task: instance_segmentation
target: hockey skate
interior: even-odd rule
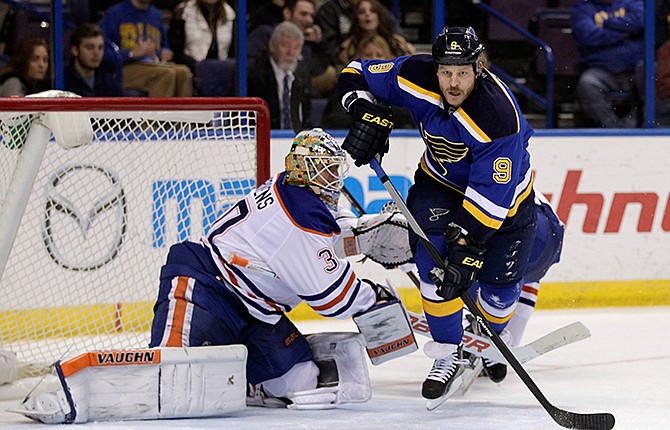
[[[246,405],[249,407],[281,408],[286,408],[291,404],[290,400],[283,398],[278,398],[268,395],[261,384],[248,384],[247,390]]]
[[[483,359],[479,358],[480,363],[477,364],[484,375],[488,376],[490,380],[496,383],[500,383],[505,379],[507,372],[507,365],[488,358]],[[468,312],[464,312],[464,320],[465,330],[470,331],[476,334],[481,335],[480,325],[476,323],[474,316]],[[499,334],[501,338],[507,345],[511,345],[511,333],[505,329]],[[475,366],[475,362],[477,358],[470,354],[465,353],[465,357]],[[463,395],[469,389],[469,385],[465,390],[460,390]],[[479,375],[479,373],[475,375],[475,377]],[[469,381],[471,385],[473,381]]]
[[[507,365],[502,363],[496,362],[492,360],[488,359],[484,359],[484,372],[489,378],[492,382],[496,383],[500,383],[505,379],[507,372]]]
[[[462,396],[466,394],[469,390],[474,382],[477,378],[483,371],[484,363],[482,358],[468,353],[464,353],[464,358],[467,363],[464,367],[462,378],[463,381],[459,390],[458,389],[458,394]]]
[[[457,393],[462,396],[466,394],[476,379],[482,374],[484,365],[483,358],[475,355],[468,352],[464,351],[463,356],[466,362],[462,378],[463,380],[462,384]],[[474,316],[468,312],[464,310],[463,320],[464,330],[479,335],[481,335],[478,324],[476,324]]]
[[[470,360],[463,359],[461,346],[444,358],[436,359],[422,387],[422,396],[427,399],[427,410],[433,410],[439,406],[456,393],[462,387],[465,368]]]
[[[498,362],[491,359],[486,358],[482,361],[484,361],[484,373],[488,376],[491,381],[495,383],[499,383],[503,381],[507,374],[507,365],[503,363]],[[503,329],[503,330],[499,335],[505,344],[510,345],[512,342],[512,335],[507,329]]]

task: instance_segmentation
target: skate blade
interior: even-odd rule
[[[459,390],[462,385],[463,381],[462,375],[455,379],[450,387],[445,394],[440,397],[435,399],[431,399],[427,400],[426,407],[427,411],[431,411],[437,408],[454,395]]]
[[[463,396],[468,392],[474,382],[478,377],[481,373],[483,369],[483,360],[479,358],[476,362],[475,366],[466,368],[463,374],[463,381],[459,390],[457,394]]]

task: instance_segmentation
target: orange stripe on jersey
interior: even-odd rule
[[[310,306],[316,311],[321,311],[329,309],[342,302],[342,301],[346,296],[348,292],[353,284],[355,277],[354,273],[352,272],[350,277],[345,287],[344,287],[339,295],[329,302],[323,305],[319,306]]]
[[[534,288],[529,285],[525,285],[522,287],[522,291],[526,292],[531,293],[537,296],[538,294],[538,289]]]
[[[182,276],[178,277],[177,286],[174,293],[175,305],[173,317],[171,324],[171,329],[166,346],[171,347],[178,347],[183,346],[182,338],[186,312],[187,302],[185,298],[185,294],[188,286],[189,277]]]
[[[283,201],[277,188],[277,184],[276,181],[273,185],[277,197],[281,207],[293,225],[294,225],[301,230],[314,234],[321,236],[330,237],[334,235],[334,233],[325,233],[303,227],[295,221],[287,209]]]
[[[229,282],[238,290],[240,294],[244,294],[252,299],[262,301],[273,309],[277,311],[285,311],[280,306],[273,302],[270,302],[255,295],[251,292],[244,290],[239,284],[233,272],[226,266],[228,263],[224,261],[224,265],[223,266],[229,278]]]

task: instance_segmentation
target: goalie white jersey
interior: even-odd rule
[[[373,289],[362,285],[348,261],[337,256],[335,252],[335,243],[341,232],[336,217],[310,188],[289,185],[284,182],[285,173],[281,173],[252,192],[233,206],[215,222],[207,236],[201,240],[209,248],[226,286],[239,297],[252,315],[260,320],[274,325],[282,315],[303,301],[325,317],[346,318],[370,308],[376,301]]]

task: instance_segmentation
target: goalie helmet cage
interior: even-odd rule
[[[87,98],[33,99],[25,98],[2,102],[0,109],[0,266],[0,349],[14,352],[25,369],[40,369],[70,353],[95,349],[147,347],[149,340],[153,305],[158,291],[159,273],[171,244],[184,240],[198,240],[221,212],[270,176],[270,122],[268,106],[260,98],[191,98],[169,99],[137,98]],[[73,141],[81,140],[81,129],[88,138],[84,145],[72,148]]]

